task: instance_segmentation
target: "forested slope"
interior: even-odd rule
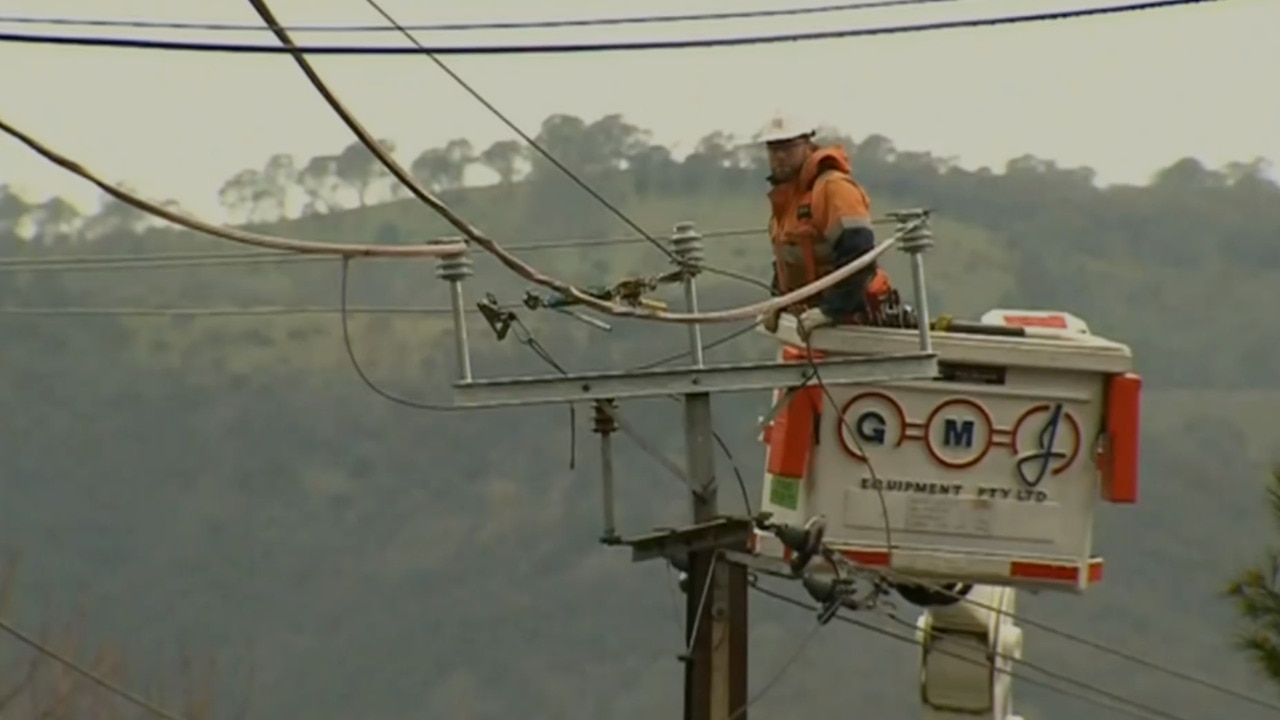
[[[569,470],[570,434],[563,407],[453,414],[402,408],[369,391],[350,366],[337,314],[339,265],[327,260],[154,260],[157,254],[238,250],[221,243],[146,224],[116,204],[84,219],[57,201],[35,207],[0,191],[0,318],[4,521],[0,543],[26,552],[19,620],[34,625],[84,589],[96,633],[118,639],[141,674],[165,677],[167,650],[185,643],[224,657],[233,669],[254,658],[254,711],[260,717],[539,717],[646,718],[672,715],[679,708],[679,637],[673,583],[665,570],[598,546],[598,484],[586,413],[578,413],[578,468]],[[1267,693],[1231,648],[1229,608],[1216,596],[1226,578],[1264,542],[1263,470],[1278,448],[1280,322],[1280,191],[1254,162],[1211,171],[1192,160],[1176,161],[1142,187],[1096,188],[1090,173],[1027,156],[995,171],[965,169],[874,135],[855,143],[855,172],[873,193],[873,211],[928,205],[937,211],[937,246],[927,259],[935,309],[971,317],[995,305],[1063,308],[1084,317],[1096,332],[1131,343],[1147,381],[1142,503],[1103,511],[1098,543],[1109,560],[1106,582],[1084,597],[1022,597],[1025,615],[1223,682]],[[555,171],[505,143],[480,151],[460,140],[416,157],[413,171],[468,217],[546,271],[585,284],[666,267],[662,254],[640,242],[537,248],[559,239],[625,236],[626,228]],[[691,219],[704,231],[763,227],[767,215],[761,171],[752,153],[716,132],[681,160],[615,115],[592,122],[557,115],[541,129],[547,146],[655,235]],[[222,197],[230,210],[265,231],[312,239],[411,242],[449,233],[427,209],[397,196],[366,154],[352,149],[303,163],[281,156],[229,180]],[[349,318],[352,347],[367,375],[390,393],[445,403],[453,369],[441,284],[430,261],[355,261],[350,268],[352,307],[428,307],[422,313],[358,312]],[[916,713],[914,654],[905,644],[835,625],[823,632],[760,707],[771,714],[802,701],[808,713],[906,717]],[[1029,659],[1195,718],[1263,718],[1262,712],[1028,628]],[[562,365],[580,369],[636,365],[684,350],[684,329],[616,320],[607,334],[559,314],[529,311],[521,317]],[[631,532],[684,519],[685,494],[655,463],[624,444],[620,519]],[[754,606],[753,682],[764,683],[800,638],[810,618],[760,598]],[[767,397],[720,399],[715,418],[756,496],[761,460],[752,425]],[[481,374],[551,371],[513,338],[498,343],[475,313],[470,328]],[[743,233],[707,239],[709,263],[766,278],[769,256],[763,235]],[[1024,684],[1018,691],[1028,720],[1121,717]],[[624,408],[656,444],[681,457],[676,405],[656,400]],[[488,258],[480,258],[466,292],[518,302],[527,287]],[[751,286],[709,275],[701,284],[709,308],[758,297]],[[131,308],[309,307],[306,312],[144,315]],[[720,359],[766,353],[768,345],[750,335],[711,351]],[[462,188],[467,168],[481,163],[499,182]],[[893,257],[889,270],[906,283],[903,258]],[[712,339],[742,324],[706,330]]]

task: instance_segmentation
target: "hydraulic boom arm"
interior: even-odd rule
[[[1013,588],[988,585],[973,585],[965,595],[965,601],[925,608],[917,622],[917,639],[921,648],[921,695],[925,720],[973,720],[978,717],[994,720],[1023,720],[1013,713],[1012,692],[1012,665],[1021,657],[1022,631],[1014,622],[1016,592]]]

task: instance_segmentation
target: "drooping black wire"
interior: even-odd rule
[[[723,48],[901,34],[958,29],[967,29],[1094,17],[1209,3],[1224,0],[1150,0],[1119,5],[1053,11],[1034,14],[940,21],[924,23],[863,28],[850,28],[770,35],[754,35],[689,39],[549,44],[515,44],[459,45],[423,48],[394,46],[340,45],[299,46],[299,52],[310,55],[396,56],[418,54],[426,51],[436,55],[515,55],[566,54]],[[196,42],[169,40],[18,33],[0,33],[0,43],[93,47],[165,51],[272,55],[289,54],[292,50],[281,46],[247,43]]]
[[[343,257],[341,261],[339,310],[343,343],[349,362],[359,378],[369,390],[389,401],[409,408],[439,412],[451,412],[475,409],[466,407],[427,402],[403,397],[382,388],[368,376],[355,353],[353,343],[350,336],[348,303],[349,291],[349,267],[351,258]],[[567,375],[567,371],[536,338],[523,322],[516,318],[518,329],[517,339],[560,374]],[[752,505],[742,472],[727,444],[717,431],[713,431],[713,436],[731,467],[748,514],[752,514]],[[576,409],[573,403],[569,403],[570,417],[570,469],[576,468]],[[649,369],[690,355],[689,350],[637,367],[632,370]],[[740,329],[705,345],[705,349],[726,343],[756,326],[752,325],[744,329]]]
[[[957,0],[874,0],[869,2],[845,3],[789,8],[615,17],[579,18],[550,20],[461,22],[405,25],[404,29],[415,32],[432,32],[592,27],[756,19],[813,15],[961,1]],[[100,27],[248,32],[264,30],[259,24],[109,19],[85,19],[43,16],[0,16],[0,24],[37,25],[68,27]],[[311,24],[284,26],[290,32],[343,33],[372,33],[394,31],[398,29],[379,25],[328,25]]]
[[[719,432],[713,429],[712,436],[729,463],[744,503],[744,509],[748,515],[753,515],[753,507],[743,474],[728,445]],[[534,336],[517,317],[515,323],[521,328],[522,336],[517,338],[554,369],[562,375],[568,375],[567,371]],[[570,403],[571,438],[570,443],[570,470],[576,466],[576,423],[574,411],[574,405]],[[718,340],[722,343],[737,336],[732,335]],[[687,351],[681,355],[686,356],[692,354]],[[706,344],[704,350],[711,346]],[[671,398],[678,401],[680,397]],[[741,330],[736,333],[741,334]],[[751,329],[754,325],[747,328]]]
[[[367,4],[410,41],[418,51],[430,60],[453,81],[501,122],[518,135],[528,146],[539,154],[612,214],[677,264],[682,264],[681,260],[672,250],[655,239],[618,207],[612,203],[552,154],[540,143],[494,105],[451,67],[427,48],[408,31],[376,0],[365,0]]]
[[[1189,719],[1080,680],[1031,662],[1019,659],[1016,665],[1038,672],[1052,680],[1074,686],[1108,700],[1062,687],[1039,678],[1030,677],[1019,671],[999,671],[1023,683],[1033,685],[1141,720],[1185,720]],[[833,618],[837,621],[919,647],[920,643],[912,633],[896,633],[856,617],[838,612]],[[812,612],[817,612],[821,608],[752,582],[749,587],[767,597]],[[945,647],[934,647],[929,651],[953,658],[964,664],[987,667],[986,661]],[[895,618],[891,619],[914,630],[914,625]]]

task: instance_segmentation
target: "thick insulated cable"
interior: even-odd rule
[[[718,311],[693,313],[673,313],[646,308],[620,305],[599,299],[568,283],[545,274],[514,255],[483,233],[424,187],[382,147],[327,86],[263,0],[247,0],[288,52],[312,85],[371,154],[416,197],[442,217],[468,240],[494,256],[510,270],[526,280],[555,291],[585,306],[609,315],[680,324],[728,322],[751,319],[761,314],[781,309],[813,296],[865,268],[900,238],[901,231],[863,256],[820,279],[787,294],[746,306]]]
[[[414,257],[455,255],[467,249],[462,242],[401,245],[348,244],[304,241],[261,234],[212,224],[158,204],[115,186],[80,164],[50,148],[0,117],[0,130],[16,139],[52,163],[88,181],[119,201],[139,210],[192,230],[233,242],[269,249],[312,255],[321,254],[351,257]]]

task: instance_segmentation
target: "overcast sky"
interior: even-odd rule
[[[1228,0],[1219,3],[1098,18],[1006,27],[740,48],[512,58],[455,57],[447,62],[531,132],[552,111],[591,117],[619,111],[663,141],[688,146],[712,128],[749,135],[782,106],[803,109],[813,121],[837,126],[857,137],[882,132],[902,147],[952,155],[968,166],[994,165],[1026,152],[1097,169],[1103,182],[1142,181],[1177,157],[1194,155],[1214,165],[1261,156],[1280,159],[1280,95],[1274,87],[1280,65],[1280,0]],[[352,139],[288,58],[0,44],[0,115],[112,179],[129,181],[148,195],[175,197],[197,213],[220,220],[215,193],[225,178],[282,150],[305,157],[336,151]],[[461,135],[480,145],[512,134],[423,57],[317,57],[320,72],[375,133],[397,139],[410,153]],[[597,40],[767,33],[881,25],[1115,4],[1124,0],[961,0],[917,6],[766,20],[574,29],[422,33],[425,44]],[[625,14],[750,9],[778,5],[777,0],[648,0],[643,4],[555,0],[380,0],[404,24],[456,21],[529,20]],[[0,14],[254,23],[258,18],[243,0],[0,0]],[[0,138],[0,181],[15,184],[34,199],[56,192],[92,209],[99,194],[7,138]],[[273,0],[270,4],[284,24],[381,22],[364,0]],[[38,28],[0,25],[5,30],[272,43],[266,32]],[[406,43],[390,32],[382,35],[306,34],[307,43]]]

